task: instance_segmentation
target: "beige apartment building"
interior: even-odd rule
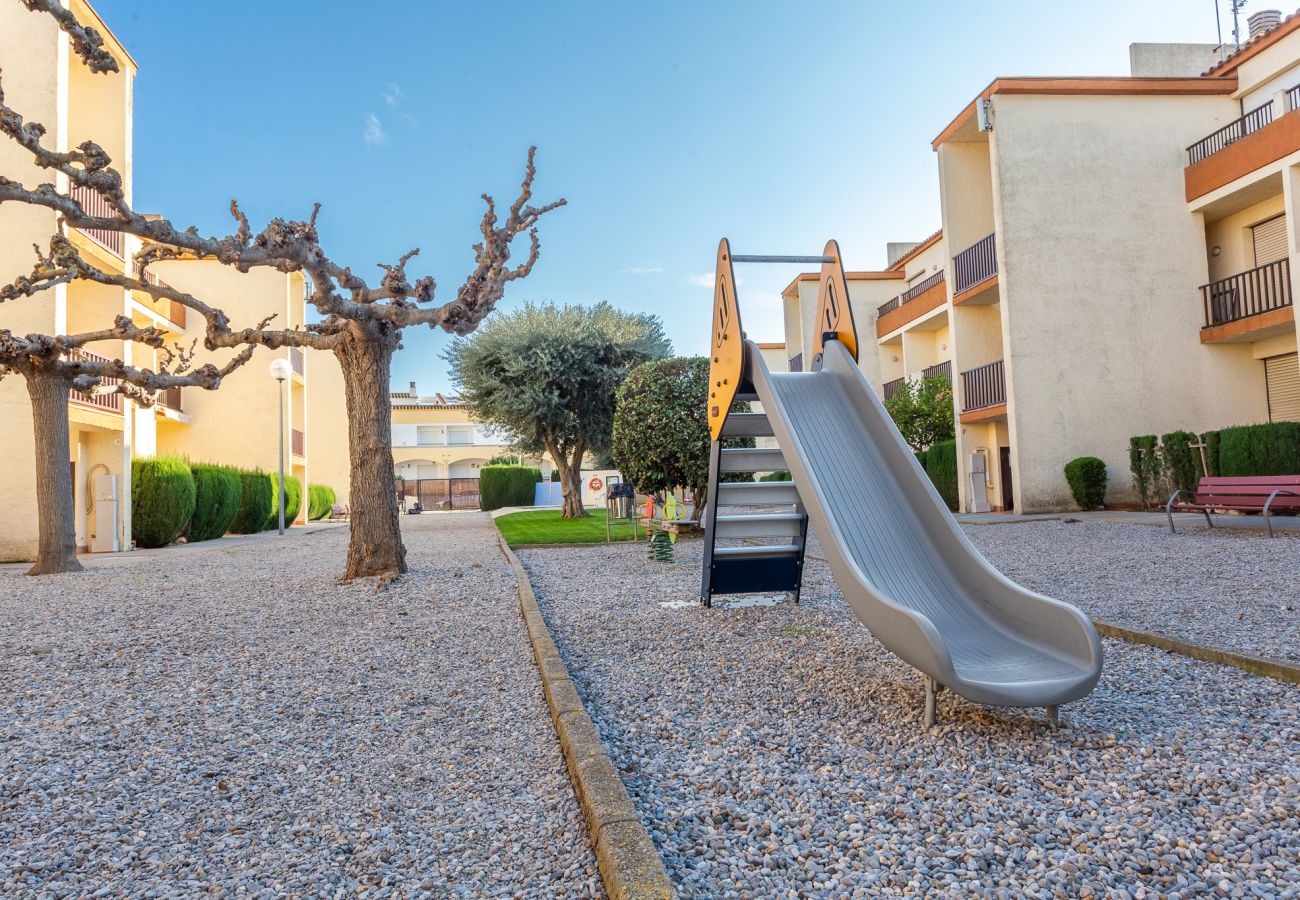
[[[1133,502],[1127,458],[1129,436],[1300,418],[1300,394],[1291,272],[1297,249],[1294,208],[1300,153],[1300,17],[1252,16],[1252,40],[1220,63],[1217,46],[1133,45],[1130,76],[1093,78],[996,78],[934,140],[941,194],[941,231],[901,255],[893,244],[884,272],[857,274],[863,302],[853,304],[861,343],[874,331],[879,354],[860,352],[862,368],[884,397],[902,378],[951,373],[954,386],[961,509],[1037,511],[1073,508],[1061,468],[1076,455],[1097,455],[1109,465],[1111,504]],[[786,291],[787,331],[808,346],[807,323],[816,301],[797,279]],[[873,308],[865,297],[880,295],[890,274],[895,294]]]
[[[77,546],[88,551],[121,551],[131,547],[131,461],[136,458],[174,452],[199,461],[275,470],[278,464],[279,394],[284,391],[286,468],[303,480],[332,485],[342,499],[347,495],[347,441],[340,372],[332,354],[257,349],[253,360],[212,392],[194,388],[165,391],[152,408],[118,395],[72,394],[69,404],[70,431],[69,458],[75,494]],[[92,138],[104,147],[123,176],[127,201],[132,199],[132,93],[137,64],[85,0],[71,0],[73,13],[99,30],[121,71],[94,75],[70,52],[68,38],[48,16],[32,14],[19,4],[0,4],[0,31],[7,43],[25,50],[6,59],[3,85],[11,105],[48,127],[46,142],[62,151]],[[0,306],[0,326],[17,333],[71,333],[108,327],[121,314],[144,326],[160,326],[185,347],[198,337],[200,360],[223,363],[231,352],[203,355],[203,321],[180,305],[154,301],[150,295],[78,282]],[[213,262],[175,261],[153,266],[151,274],[226,310],[234,323],[252,325],[273,312],[279,322],[302,325],[306,313],[303,276],[257,271],[244,275]],[[4,466],[0,468],[0,561],[32,558],[36,543],[36,493],[31,409],[23,378],[12,376],[0,381],[0,419],[4,424]],[[59,227],[51,211],[6,204],[0,210],[0,279],[29,273],[34,262],[32,244],[46,246]],[[70,229],[69,238],[83,255],[108,272],[133,273],[138,240],[117,233]],[[0,141],[0,171],[33,185],[50,180],[51,172],[36,169],[26,154]],[[85,352],[151,367],[158,363],[155,350],[136,344],[107,340],[87,347]],[[289,357],[294,373],[289,384],[282,386],[268,375],[269,362],[277,355]],[[67,190],[66,176],[56,175],[58,188]]]

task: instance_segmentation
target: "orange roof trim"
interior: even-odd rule
[[[933,233],[927,237],[915,247],[902,256],[889,266],[888,271],[897,271],[902,270],[906,263],[914,258],[921,253],[935,245],[942,237],[942,228]]]
[[[1234,93],[1237,86],[1235,78],[1173,77],[1131,77],[1087,76],[1083,77],[1013,77],[996,79],[956,116],[932,142],[932,149],[936,150],[963,126],[975,113],[977,101],[990,99],[994,94],[1092,95],[1218,95]]]
[[[863,271],[845,272],[846,281],[904,280],[905,276],[902,271]],[[782,297],[793,298],[800,282],[817,282],[820,278],[820,273],[800,273],[782,292]]]
[[[1284,18],[1278,26],[1252,39],[1221,62],[1207,70],[1203,75],[1217,78],[1226,77],[1231,74],[1243,63],[1300,28],[1300,11]]]

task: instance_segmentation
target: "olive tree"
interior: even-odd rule
[[[513,312],[496,316],[471,337],[455,340],[445,353],[454,383],[476,419],[505,429],[526,452],[548,453],[560,474],[564,518],[586,516],[581,499],[580,469],[585,454],[601,454],[609,449],[617,389],[631,370],[641,363],[665,356],[672,350],[657,316],[623,312],[604,302],[590,307],[527,304]]]

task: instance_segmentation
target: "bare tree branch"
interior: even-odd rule
[[[118,63],[110,53],[103,48],[104,40],[96,28],[81,26],[71,11],[63,6],[59,0],[20,0],[30,11],[47,13],[55,19],[61,29],[68,34],[74,51],[93,72],[100,74],[119,71]]]

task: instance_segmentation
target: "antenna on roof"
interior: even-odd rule
[[[1240,38],[1239,20],[1238,15],[1241,9],[1245,7],[1247,0],[1230,0],[1233,19],[1233,37],[1235,45],[1239,50],[1241,45]]]
[[[1220,4],[1219,0],[1214,0],[1218,54],[1219,62],[1223,63],[1225,59],[1224,47],[1222,38],[1222,34],[1220,10]]]

